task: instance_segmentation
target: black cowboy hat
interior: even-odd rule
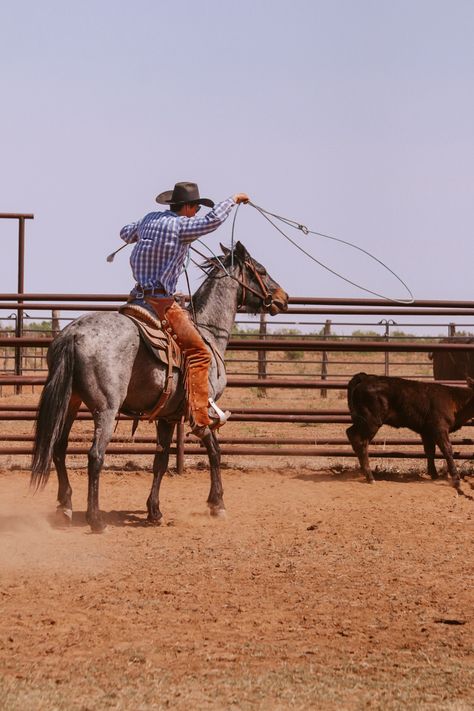
[[[214,207],[214,202],[208,198],[200,198],[198,184],[191,182],[179,182],[175,184],[174,189],[160,193],[156,198],[156,202],[160,204],[177,204],[196,203],[204,205],[211,208]]]

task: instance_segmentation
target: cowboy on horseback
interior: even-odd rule
[[[174,296],[178,279],[184,267],[191,243],[198,238],[215,231],[227,218],[236,204],[249,202],[249,197],[244,193],[239,193],[217,204],[208,198],[201,198],[197,184],[190,182],[175,183],[174,189],[160,193],[156,198],[157,203],[170,205],[169,210],[149,213],[139,221],[124,226],[120,232],[121,239],[128,243],[135,243],[130,259],[131,267],[136,283],[130,294],[129,303],[137,304],[152,310],[161,322],[162,326],[180,347],[184,360],[185,384],[188,401],[188,413],[194,433],[200,435],[209,427],[213,429],[224,424],[226,417],[209,399],[208,374],[211,358],[208,348],[192,320],[189,312],[177,303]],[[196,217],[202,205],[212,208],[204,217]],[[217,414],[217,418],[209,416],[209,407]]]

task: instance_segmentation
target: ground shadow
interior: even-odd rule
[[[147,514],[146,510],[114,510],[106,512],[101,510],[102,517],[106,525],[118,527],[149,527],[150,525],[146,518]],[[63,519],[54,511],[46,517],[51,527],[56,529],[73,528],[89,528],[85,511],[74,510],[71,524],[65,525]],[[0,521],[0,531],[1,529],[1,519]]]
[[[302,481],[325,482],[336,482],[353,481],[367,486],[366,478],[357,467],[353,468],[336,467],[317,471],[303,471],[293,477]],[[375,482],[380,481],[385,481],[403,484],[411,483],[424,484],[433,484],[437,482],[442,482],[451,487],[452,483],[446,472],[440,472],[438,478],[434,480],[427,475],[415,470],[402,471],[394,470],[384,470],[376,467],[373,471]],[[461,481],[461,487],[464,485],[474,491],[474,484],[470,479],[471,473],[465,473]],[[474,501],[474,497],[461,489],[457,492],[462,496],[470,500]]]
[[[337,467],[312,472],[306,471],[297,474],[294,478],[306,481],[322,482],[335,481],[352,481],[363,484],[367,484],[366,478],[358,468],[341,468]],[[433,479],[417,471],[410,470],[408,471],[384,470],[376,468],[373,471],[375,481],[389,481],[399,483],[432,483]],[[446,480],[445,476],[441,474],[438,480]]]

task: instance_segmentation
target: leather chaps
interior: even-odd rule
[[[211,358],[208,348],[194,324],[188,311],[184,309],[172,298],[158,298],[151,296],[145,296],[145,300],[153,309],[162,324],[162,328],[176,341],[182,352],[184,364],[184,382],[187,401],[188,416],[192,427],[209,426],[212,422],[208,413],[208,400],[209,396],[208,375]]]

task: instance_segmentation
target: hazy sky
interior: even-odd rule
[[[132,284],[128,247],[109,265],[105,256],[120,246],[119,228],[157,208],[154,197],[180,180],[198,181],[202,195],[221,200],[236,191],[246,191],[257,204],[360,246],[382,259],[408,283],[416,298],[472,299],[474,202],[474,0],[260,0],[182,2],[89,0],[73,3],[62,0],[17,0],[3,4],[0,13],[1,170],[0,212],[33,212],[36,218],[27,224],[25,290],[31,292],[127,292]],[[235,234],[293,296],[366,296],[309,260],[271,229],[250,206],[240,210]],[[334,243],[293,234],[306,250],[349,278],[393,297],[406,297],[404,289],[372,262]],[[15,292],[17,281],[17,225],[12,221],[0,221],[0,291]],[[231,222],[205,240],[216,251],[220,242],[230,244]],[[191,269],[193,288],[199,279],[196,269]]]

